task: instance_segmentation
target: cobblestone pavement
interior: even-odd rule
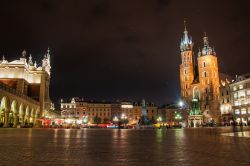
[[[158,129],[154,130],[134,130],[102,129],[80,129],[76,130],[70,129],[0,129],[0,165],[65,165],[108,166],[134,166],[141,165],[145,166],[164,165],[175,165],[179,166],[198,165],[202,166],[207,165],[225,166],[242,165],[250,165],[250,137],[234,137],[220,134],[231,131],[227,128],[223,129],[205,128],[203,129],[187,129],[165,130]]]

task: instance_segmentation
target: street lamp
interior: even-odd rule
[[[84,116],[82,120],[83,125],[84,124],[87,124],[88,122],[88,117],[86,116]]]
[[[118,122],[119,120],[117,116],[116,115],[113,119],[114,122]]]
[[[160,122],[158,123],[162,122],[162,117],[159,116],[157,119],[157,122]]]
[[[178,112],[175,116],[175,119],[180,120],[182,119],[182,117]]]
[[[121,118],[125,129],[125,126],[126,122],[124,121],[127,121],[127,116],[123,114],[122,114]]]
[[[183,101],[179,101],[179,103],[178,103],[180,107],[183,107],[184,105]]]

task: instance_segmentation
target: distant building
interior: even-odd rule
[[[90,101],[86,101],[82,99],[78,98],[72,98],[71,101],[67,102],[61,101],[61,114],[62,118],[65,118],[82,120],[85,118],[87,118],[87,122],[90,123],[94,123],[94,118],[97,117],[101,118],[101,123],[105,123],[109,121],[111,121],[111,104],[110,102]]]
[[[244,74],[246,75],[242,75],[236,78],[236,81],[230,84],[230,92],[231,90],[230,96],[231,94],[232,109],[234,117],[234,120],[239,124],[249,125],[250,119],[250,74]]]
[[[146,111],[145,114],[149,120],[154,121],[156,121],[157,115],[157,109],[158,109],[156,105],[152,102],[146,102],[145,104],[145,108],[143,108],[142,103],[142,101],[138,102],[134,102],[133,104],[133,108],[132,112],[134,123],[138,123],[138,122],[142,115],[143,114],[143,109],[145,109],[144,111]]]
[[[170,126],[175,126],[182,125],[184,127],[188,126],[187,125],[187,120],[188,114],[187,110],[182,108],[175,103],[170,104],[164,105],[158,108],[158,117],[162,117],[162,122],[167,125]]]
[[[122,101],[110,102],[90,101],[78,98],[73,98],[69,101],[61,101],[61,114],[62,118],[69,119],[81,120],[87,117],[88,123],[94,123],[94,118],[96,117],[100,117],[101,119],[101,123],[103,123],[108,122],[106,121],[112,122],[114,118],[120,119],[122,116],[127,118],[129,124],[137,124],[141,116],[142,110],[141,102],[136,102]],[[146,105],[148,118],[151,120],[155,118],[156,118],[157,112],[157,106],[150,102],[149,101]]]
[[[233,81],[231,76],[224,74],[220,74],[220,84],[221,82],[220,89],[220,104],[221,120],[221,124],[224,125],[230,125],[233,120],[233,114],[232,107],[231,96],[230,86],[229,86],[232,81]]]

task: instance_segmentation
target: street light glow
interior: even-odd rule
[[[179,101],[179,106],[182,107],[183,107],[184,104],[183,101]]]

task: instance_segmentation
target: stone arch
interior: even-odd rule
[[[10,109],[9,100],[7,96],[4,96],[1,100],[1,109]]]
[[[200,99],[200,93],[198,85],[197,87],[196,85],[193,89],[193,98]]]
[[[25,109],[24,111],[25,106],[21,103],[19,107],[19,120],[22,125],[24,125]]]
[[[6,96],[5,96],[1,99],[0,112],[0,120],[1,124],[5,125],[4,126],[4,127],[8,127],[8,116],[10,109],[9,98]]]
[[[28,105],[27,104],[25,111],[25,119],[24,117],[25,123],[30,123],[30,109]]]
[[[35,109],[33,108],[31,108],[30,115],[30,122],[34,123],[35,113]]]
[[[11,104],[11,111],[14,113],[18,114],[18,105],[16,100],[13,100]]]
[[[17,125],[17,116],[18,112],[17,105],[17,101],[15,100],[14,99],[11,103],[11,108],[9,114],[9,122],[10,126],[16,127]]]

